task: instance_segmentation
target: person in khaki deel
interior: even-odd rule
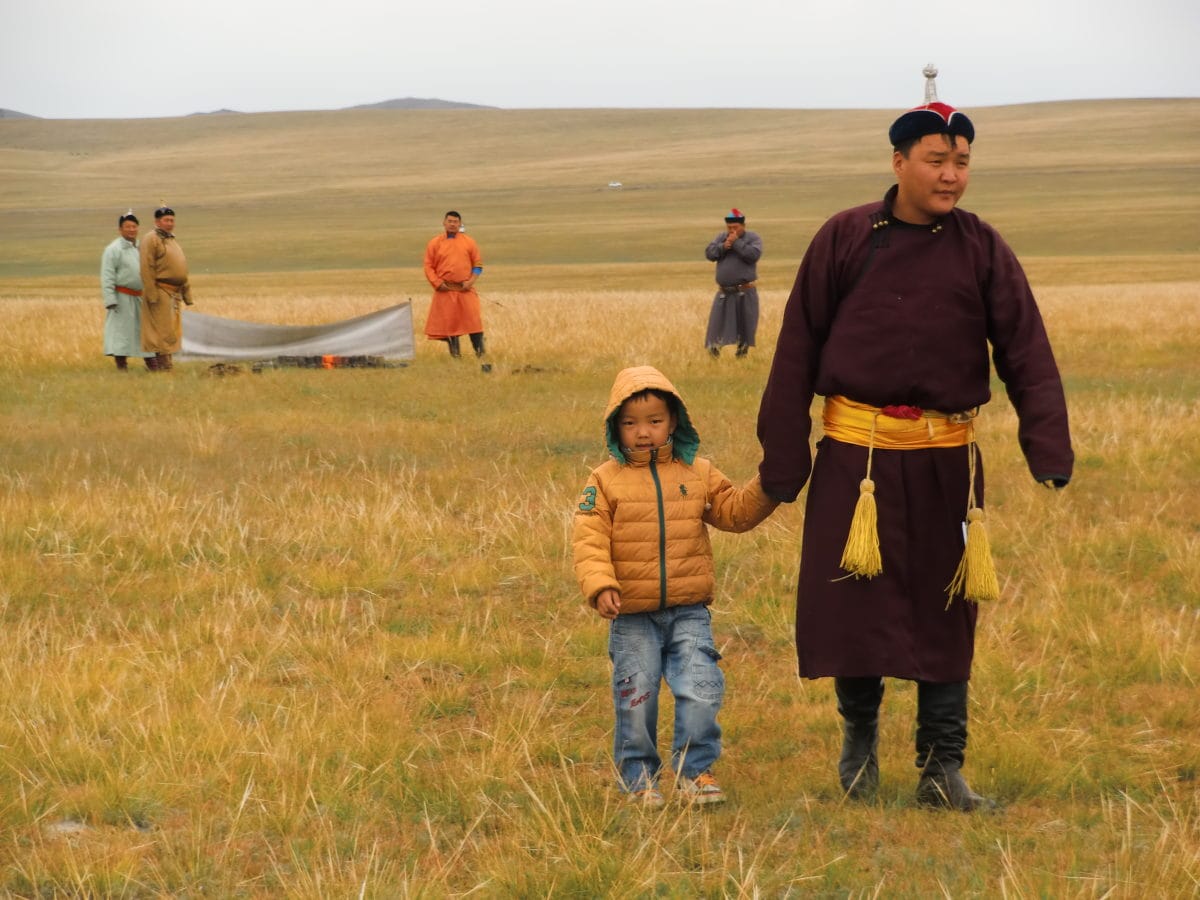
[[[172,354],[180,351],[182,333],[181,304],[192,305],[186,258],[174,234],[175,212],[170,207],[162,206],[155,211],[155,230],[142,241],[140,259],[143,288],[142,327],[142,349],[156,355],[147,364],[156,371],[169,371],[172,367]]]
[[[609,623],[609,655],[613,665],[612,694],[615,711],[614,753],[620,788],[632,801],[652,808],[665,804],[659,785],[661,762],[657,747],[658,696],[664,677],[676,701],[672,754],[676,797],[689,804],[721,803],[725,797],[711,770],[721,753],[721,730],[716,720],[724,696],[724,679],[711,630],[710,604],[714,601],[715,575],[708,526],[739,533],[759,525],[778,505],[764,494],[757,476],[738,489],[708,460],[697,456],[699,436],[678,391],[663,374],[648,365],[622,370],[616,377],[604,415],[606,446],[612,458],[592,471],[575,507],[573,533],[575,574],[587,602]]]

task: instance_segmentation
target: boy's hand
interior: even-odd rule
[[[597,611],[601,617],[610,620],[615,619],[620,611],[620,595],[616,590],[610,589],[605,589],[598,594],[596,598],[596,607]]]

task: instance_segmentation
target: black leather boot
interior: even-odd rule
[[[446,339],[449,347],[449,353],[452,358],[461,358],[460,340],[458,336],[453,336]]]
[[[883,679],[878,677],[852,678],[835,678],[835,688],[838,699],[838,711],[843,720],[843,745],[839,765],[839,776],[842,787],[848,797],[855,800],[873,801],[879,787],[879,772],[877,754],[879,709],[884,689]]]
[[[974,792],[961,774],[967,739],[967,682],[941,684],[918,682],[918,704],[916,750],[916,765],[921,771],[916,793],[917,801],[922,805],[968,812],[996,809],[995,802]]]

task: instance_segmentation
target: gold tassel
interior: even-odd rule
[[[991,602],[999,599],[1000,592],[989,540],[984,523],[984,511],[975,505],[974,491],[977,447],[972,429],[972,440],[968,447],[968,467],[969,481],[967,523],[964,552],[951,582],[946,589],[948,593],[947,609],[951,604],[955,596],[960,594],[972,602]]]
[[[860,481],[860,494],[857,501],[840,565],[842,569],[855,576],[871,578],[883,572],[877,527],[877,510],[874,495],[874,482],[868,477]]]
[[[965,548],[955,575],[947,589],[949,596],[947,608],[955,596],[961,593],[967,600],[975,602],[991,602],[999,599],[999,586],[986,529],[983,520],[983,510],[976,507],[968,510]]]

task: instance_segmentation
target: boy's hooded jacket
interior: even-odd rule
[[[612,458],[593,471],[575,506],[573,537],[575,573],[584,596],[594,608],[598,593],[610,588],[620,592],[622,614],[652,611],[674,606],[711,603],[715,584],[713,557],[706,525],[733,532],[748,531],[768,516],[778,504],[764,494],[757,476],[739,490],[706,459],[696,457],[700,439],[678,392],[667,378],[651,366],[643,366],[622,370],[615,380],[604,415],[606,444]],[[626,399],[647,389],[656,389],[675,397],[677,422],[671,442],[652,451],[632,451],[619,446],[618,412]]]

